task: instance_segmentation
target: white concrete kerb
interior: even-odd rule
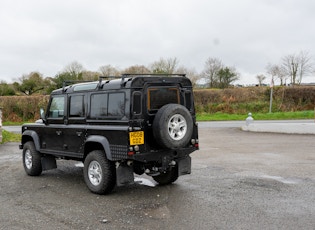
[[[315,134],[315,123],[263,123],[265,124],[259,123],[252,123],[249,125],[244,125],[242,128],[243,131],[260,132],[278,133],[297,134]]]

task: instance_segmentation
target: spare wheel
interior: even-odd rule
[[[176,104],[167,104],[160,108],[155,117],[153,123],[153,135],[160,146],[171,149],[184,147],[187,145],[191,138],[193,130],[193,121],[190,113],[187,108],[182,105]]]

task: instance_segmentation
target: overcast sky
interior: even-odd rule
[[[177,58],[180,65],[201,72],[204,68],[205,61],[210,57],[219,59],[227,66],[233,66],[241,75],[240,83],[257,83],[256,74],[265,73],[267,63],[279,64],[283,56],[304,51],[309,52],[310,56],[315,57],[315,1],[311,0],[176,0],[91,0],[87,1],[77,0],[1,0],[0,11],[0,79],[10,83],[22,76],[33,71],[38,71],[45,77],[54,76],[67,65],[74,61],[80,62],[86,70],[98,71],[99,67],[105,65],[111,65],[123,69],[133,65],[148,65],[162,58]],[[303,81],[310,82],[315,82],[315,77],[308,77]]]

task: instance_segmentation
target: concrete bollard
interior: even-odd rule
[[[252,113],[248,113],[248,117],[246,119],[246,124],[247,126],[251,124],[252,122],[253,124],[254,119],[252,117]]]
[[[0,144],[2,141],[2,109],[0,106]]]

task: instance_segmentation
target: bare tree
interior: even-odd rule
[[[114,76],[118,76],[120,75],[120,71],[116,68],[110,65],[103,65],[105,66],[101,66],[99,69],[100,73],[101,71],[102,76],[107,77]]]
[[[220,60],[216,58],[208,58],[206,62],[205,61],[205,65],[203,73],[204,76],[209,79],[209,87],[211,88],[215,87],[218,81],[218,74],[220,70],[224,67],[221,61],[222,60]]]
[[[302,80],[303,76],[304,76],[311,73],[312,71],[313,64],[311,63],[311,59],[308,53],[309,52],[302,51],[298,54],[299,55],[295,54],[288,55],[282,58],[282,66],[287,76],[289,76],[291,80],[291,84],[295,85],[296,84],[300,84]]]
[[[309,74],[311,74],[313,71],[313,63],[311,62],[311,58],[308,53],[309,52],[303,51],[301,51],[299,56],[300,66],[298,73],[298,83],[301,84],[303,76]]]
[[[273,80],[275,76],[276,77],[280,80],[280,84],[281,86],[284,85],[285,82],[287,78],[286,72],[283,67],[282,67],[278,65],[276,65],[268,64],[266,68],[267,69],[267,73],[271,75]]]
[[[102,75],[98,72],[90,71],[84,71],[83,70],[82,75],[83,80],[92,81],[98,80],[100,75]]]
[[[195,69],[189,69],[183,66],[182,66],[178,68],[177,71],[178,74],[186,74],[186,77],[190,79],[193,85],[193,87],[195,86],[197,81],[200,77],[200,74],[197,73]]]
[[[133,65],[135,66],[131,66],[127,68],[123,71],[123,73],[128,74],[147,74],[151,73],[149,69],[142,65]]]
[[[257,79],[259,83],[259,87],[260,86],[264,83],[263,82],[266,78],[266,76],[262,74],[260,74],[256,76]]]
[[[179,62],[177,58],[175,57],[176,58],[172,58],[166,59],[160,58],[160,60],[153,63],[150,67],[152,73],[156,73],[171,74],[175,73],[177,66]]]
[[[71,63],[66,66],[63,71],[64,73],[68,73],[72,76],[76,78],[74,79],[81,80],[82,80],[82,73],[84,70],[83,66],[79,63],[76,61],[75,61]]]

